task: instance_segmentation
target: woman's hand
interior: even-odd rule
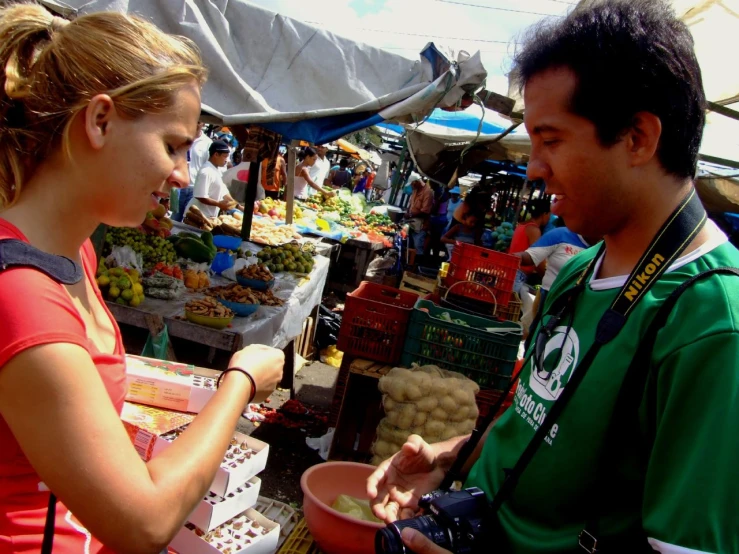
[[[329,198],[337,196],[335,195],[337,194],[333,191],[328,191],[322,190],[321,192],[324,197],[325,198]]]
[[[261,402],[271,395],[282,379],[285,354],[280,350],[266,346],[254,344],[250,345],[235,353],[230,360],[229,367],[237,367],[242,368],[250,373],[254,379],[257,388],[253,402]]]
[[[389,523],[401,519],[414,517],[420,497],[438,488],[445,475],[445,468],[441,468],[433,448],[417,435],[411,435],[398,453],[381,463],[367,481],[367,492],[374,514],[379,518]]]

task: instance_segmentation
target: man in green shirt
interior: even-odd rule
[[[526,126],[532,142],[528,179],[543,179],[554,198],[551,212],[565,219],[570,229],[584,236],[604,236],[605,248],[571,314],[547,339],[536,364],[529,362],[522,372],[512,408],[490,427],[468,464],[465,487],[478,486],[492,499],[504,480],[506,467],[512,469],[594,342],[595,327],[668,217],[691,191],[704,122],[705,98],[691,34],[662,0],[606,0],[574,10],[567,18],[534,27],[514,61],[514,72],[524,93]],[[656,340],[648,366],[655,378],[647,383],[627,441],[607,445],[608,428],[622,382],[640,341],[662,303],[681,282],[712,267],[739,267],[739,254],[711,220],[638,303],[615,339],[603,346],[563,413],[552,427],[510,497],[497,512],[490,552],[584,553],[577,537],[598,507],[600,535],[606,548],[597,552],[739,553],[739,487],[734,480],[739,452],[739,277],[717,274],[697,282],[682,295]],[[367,483],[375,514],[388,521],[413,516],[420,495],[437,488],[467,437],[430,445],[413,435],[400,452],[380,466]],[[572,259],[561,271],[547,298],[542,326],[551,320],[550,308],[572,287],[599,250],[593,247]],[[405,544],[418,554],[439,554],[448,552],[409,528],[402,532]],[[614,472],[603,476],[599,470],[605,447]]]

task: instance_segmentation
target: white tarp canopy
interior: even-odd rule
[[[466,92],[478,89],[486,76],[478,53],[467,59],[457,59],[450,65],[432,44],[427,47],[417,62],[266,10],[242,0],[40,0],[48,7],[62,12],[83,14],[102,10],[134,13],[149,19],[166,32],[186,36],[199,46],[210,75],[203,91],[203,109],[217,116],[227,125],[246,123],[265,124],[289,138],[326,142],[350,132],[385,120],[410,121],[414,117],[421,118],[435,107],[455,105]],[[284,122],[305,122],[296,125]]]

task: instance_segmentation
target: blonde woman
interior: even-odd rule
[[[197,48],[186,39],[166,35],[145,21],[117,13],[89,14],[68,23],[33,5],[16,5],[0,9],[0,238],[13,240],[53,256],[54,261],[83,269],[83,279],[65,286],[35,268],[11,267],[0,273],[0,553],[42,551],[45,521],[53,521],[53,550],[55,554],[97,552],[157,552],[166,546],[209,487],[244,407],[251,397],[265,398],[282,377],[283,353],[267,347],[251,346],[234,355],[213,399],[171,447],[148,463],[141,462],[118,417],[125,393],[124,353],[119,328],[107,310],[94,281],[96,263],[88,238],[99,223],[135,227],[169,192],[188,185],[187,152],[195,137],[200,111],[200,88],[206,77]]]

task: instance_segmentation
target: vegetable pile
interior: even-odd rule
[[[480,387],[473,381],[458,373],[443,370],[432,365],[411,369],[395,368],[379,380],[379,388],[383,395],[383,404],[386,416],[380,423],[377,433],[377,439],[372,448],[373,456],[372,463],[376,465],[399,451],[410,434],[418,434],[429,444],[468,434],[473,430],[479,413],[475,398]]]

